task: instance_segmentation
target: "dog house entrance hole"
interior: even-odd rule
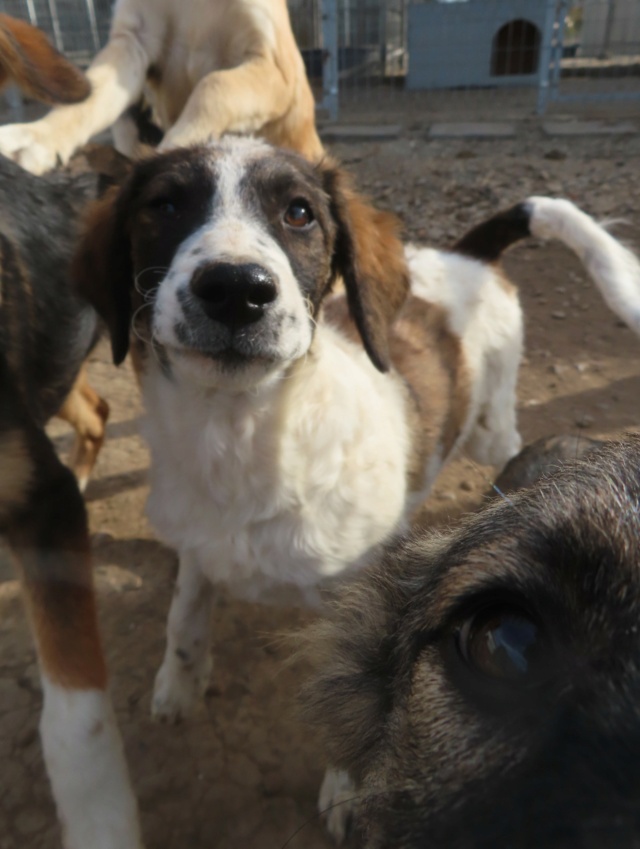
[[[541,37],[539,28],[529,21],[522,19],[516,19],[504,24],[498,31],[493,39],[491,69],[491,75],[496,76],[527,75],[536,73],[538,69]]]

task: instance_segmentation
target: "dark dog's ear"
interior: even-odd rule
[[[72,265],[72,278],[80,295],[89,301],[106,324],[110,334],[114,364],[119,365],[124,359],[128,351],[132,311],[131,290],[133,283],[133,264],[127,222],[128,190],[113,187],[91,207]]]
[[[390,365],[389,344],[389,330],[409,293],[409,274],[405,258],[403,245],[399,237],[399,222],[393,215],[375,209],[355,192],[344,172],[330,163],[322,165],[324,187],[331,200],[332,213],[337,225],[337,230],[333,261],[333,273],[343,276],[351,315],[361,336],[365,348],[374,365],[381,371],[387,371]]]

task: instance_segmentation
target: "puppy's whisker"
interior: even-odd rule
[[[136,318],[146,307],[150,307],[152,303],[145,303],[136,309],[133,315],[131,325],[132,331],[135,337],[148,347],[151,351],[153,356],[158,364],[162,365],[157,349],[158,342],[154,337],[153,331],[149,334],[143,334],[140,329],[136,324]]]
[[[290,836],[280,848],[281,849],[287,849],[295,839],[305,828],[313,823],[332,810],[342,805],[360,801],[364,798],[369,798],[359,794],[358,794],[351,797],[340,800],[325,808],[303,822]]]
[[[313,305],[311,299],[308,294],[305,298],[305,304],[307,309],[308,315],[309,320],[315,330],[317,328],[318,324],[317,320],[313,313]]]
[[[140,333],[139,329],[136,324],[137,319],[144,309],[151,306],[151,302],[145,302],[136,309],[132,315],[131,324],[132,331],[137,338],[143,342],[147,342],[151,340],[145,337]]]
[[[134,289],[142,296],[147,298],[150,294],[148,290],[141,288],[140,279],[144,274],[151,272],[157,272],[165,274],[169,271],[169,267],[156,266],[158,267],[150,266],[139,271],[134,277]]]
[[[518,509],[515,503],[497,486],[492,478],[476,463],[472,460],[469,460],[474,470],[480,474],[485,482],[499,497],[513,508],[517,510]]]
[[[377,799],[381,797],[387,797],[394,793],[400,793],[410,791],[416,789],[415,783],[405,783],[407,784],[394,786],[378,791],[369,791],[365,793],[357,793],[348,797],[335,802],[319,811],[300,825],[290,836],[280,849],[287,849],[306,827],[317,821],[331,811],[343,805],[348,805]]]
[[[514,502],[505,494],[502,491],[493,481],[490,486],[500,498],[511,506],[515,508]]]

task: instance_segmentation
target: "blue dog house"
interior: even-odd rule
[[[408,10],[408,42],[409,64],[406,84],[408,89],[422,89],[519,85],[537,85],[539,77],[547,4],[539,0],[470,0],[463,2],[441,2],[435,0],[411,4]]]

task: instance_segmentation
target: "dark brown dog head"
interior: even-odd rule
[[[330,163],[314,167],[301,158],[252,139],[229,138],[212,146],[178,150],[146,160],[137,166],[128,182],[95,209],[77,257],[75,274],[81,288],[109,325],[116,362],[126,355],[132,318],[137,335],[152,344],[170,368],[179,368],[196,381],[218,385],[253,384],[308,354],[320,305],[338,275],[343,276],[354,320],[370,357],[379,369],[388,368],[387,329],[407,295],[408,276],[394,220],[363,203],[346,183],[344,176]]]
[[[640,844],[640,440],[639,436],[600,449],[535,486],[470,518],[459,530],[445,537],[416,536],[391,548],[377,568],[348,591],[332,621],[317,626],[309,642],[320,671],[307,692],[313,715],[326,728],[332,762],[351,771],[360,781],[366,849],[487,849],[497,847],[548,849],[609,846],[629,849]]]

